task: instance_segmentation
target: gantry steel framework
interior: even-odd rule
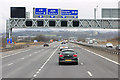
[[[88,29],[86,28],[90,29],[88,28],[93,29],[118,29],[119,27],[119,25],[118,25],[120,21],[120,19],[62,19],[58,18],[60,19],[56,18],[55,19],[51,19],[47,18],[47,19],[42,18],[44,19],[36,18],[31,19],[25,18],[9,18],[11,19],[7,20],[6,26],[6,30],[9,30],[9,37],[10,39],[10,34],[12,34],[12,28],[29,28],[27,27],[32,28],[37,28],[41,27],[42,28],[47,27],[45,28],[49,27],[60,28],[64,27],[60,25],[63,24],[60,22],[65,21],[67,22],[67,26],[63,26],[69,28],[75,27],[78,28],[83,28]],[[42,21],[43,22],[43,26],[38,26],[37,22],[39,21]],[[54,21],[55,23],[55,25],[54,26],[50,26],[49,22],[51,21]],[[31,26],[27,25],[26,24],[27,21],[31,21],[32,23],[32,25]],[[75,26],[73,25],[75,21],[77,22],[77,26]]]
[[[7,25],[8,25],[7,28],[23,28],[32,27],[30,28],[34,27],[32,28],[37,27],[63,27],[61,25],[61,21],[67,21],[67,26],[64,27],[71,27],[86,28],[91,28],[95,29],[99,28],[104,29],[118,29],[118,23],[120,20],[120,19],[35,19],[37,18],[33,19],[18,18],[14,19],[16,18],[12,19],[14,18],[10,19],[9,18]],[[32,26],[26,26],[26,21],[32,21]],[[37,26],[37,21],[43,21],[43,26]],[[55,21],[55,26],[49,26],[49,21]],[[79,21],[79,26],[73,26],[73,21]]]

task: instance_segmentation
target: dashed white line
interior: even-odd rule
[[[32,76],[34,77],[38,76],[36,75],[36,74]]]
[[[20,53],[22,52],[18,52],[16,53],[10,55],[15,55]]]
[[[28,56],[33,56],[31,54]]]
[[[10,63],[10,64],[7,65],[9,66],[13,64],[14,63]]]
[[[24,51],[19,52],[9,55],[1,57],[1,58],[5,58],[11,56],[24,52],[26,52],[32,49],[29,49]]]
[[[20,59],[24,59],[26,58],[22,58]]]
[[[38,70],[33,76],[33,78],[37,76],[38,72],[39,74],[40,72],[48,62],[58,49],[60,47],[58,46],[57,48],[52,54],[45,62]]]
[[[83,65],[83,63],[80,64]]]
[[[40,72],[41,70],[42,69],[37,70]]]
[[[90,78],[91,77],[93,76],[91,72],[89,71],[86,72],[89,74]]]
[[[38,75],[39,72],[40,71],[36,72]]]
[[[12,52],[14,51],[10,51],[8,52]]]
[[[37,51],[40,52],[42,51]]]
[[[34,52],[35,54],[39,52]]]

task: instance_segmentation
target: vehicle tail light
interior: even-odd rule
[[[59,55],[59,57],[63,57],[63,55]]]
[[[72,56],[77,57],[76,53],[75,55]]]

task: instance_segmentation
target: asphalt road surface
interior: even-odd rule
[[[58,65],[58,57],[59,47],[61,46],[60,42],[55,42],[50,44],[50,47],[45,47],[45,48],[42,46],[41,45],[36,47],[32,47],[15,51],[12,51],[10,55],[10,53],[6,55],[2,56],[2,77],[5,78],[34,78],[32,77],[39,78],[118,78],[118,64],[113,63],[113,62],[100,57],[92,53],[92,52],[85,49],[81,48],[78,46],[74,44],[70,43],[66,44],[69,45],[67,46],[73,49],[77,52],[78,52],[79,62],[79,64],[77,65],[71,65],[73,64],[65,65]]]

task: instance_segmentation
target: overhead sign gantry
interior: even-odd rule
[[[27,18],[25,17],[26,11],[25,7],[13,7],[15,8],[11,8],[11,19],[10,17],[8,21],[7,19],[6,26],[6,31],[9,35],[9,38],[11,38],[12,32],[12,28],[29,28],[27,27],[34,28],[47,28],[49,27],[60,28],[64,27],[69,28],[73,27],[77,28],[94,29],[118,29],[119,27],[118,23],[120,22],[120,19],[78,19],[78,10],[71,10],[59,9],[55,9],[39,8],[33,8],[33,18]],[[22,17],[19,15],[17,15],[17,11],[18,13],[19,11],[20,10]]]

